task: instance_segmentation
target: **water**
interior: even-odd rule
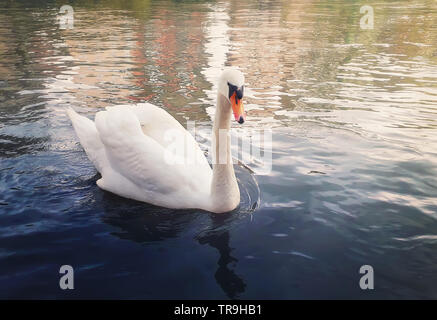
[[[258,298],[279,299],[332,298],[437,298],[437,3],[433,1],[366,1],[375,11],[374,30],[359,29],[361,1],[134,1],[127,5],[119,1],[71,2],[74,12],[74,29],[60,29],[56,17],[63,2],[1,2],[0,20],[0,298]],[[243,200],[240,209],[227,215],[215,215],[195,210],[176,211],[127,200],[100,190],[95,183],[99,176],[83,151],[64,112],[68,106],[89,117],[107,105],[149,101],[164,108],[185,125],[188,120],[207,126],[213,115],[217,74],[224,65],[239,66],[246,76],[246,99],[247,121],[243,128],[272,129],[272,172],[260,173],[255,164],[236,165]],[[59,290],[59,268],[68,263],[75,269],[75,290]],[[359,267],[370,264],[375,270],[375,291],[359,289]],[[207,140],[202,147],[208,150]]]

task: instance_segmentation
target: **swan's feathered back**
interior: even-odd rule
[[[193,137],[172,117],[164,110],[150,104],[139,104],[139,105],[111,107],[97,113],[95,119],[95,123],[70,109],[68,113],[81,142],[88,156],[102,176],[98,183],[101,188],[126,197],[166,207],[192,208],[194,203],[202,204],[209,195],[212,176],[212,171],[206,159]],[[184,137],[185,148],[194,150],[194,153],[188,152],[197,159],[185,159],[177,163],[170,163],[168,158],[172,153],[171,142],[166,134],[169,130],[174,130],[176,134]]]

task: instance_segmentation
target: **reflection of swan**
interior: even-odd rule
[[[188,259],[186,253],[181,252],[180,246],[168,245],[175,239],[184,247],[191,247],[195,241],[202,245],[207,245],[217,251],[217,269],[211,271],[214,275],[215,281],[229,298],[235,299],[245,292],[246,286],[245,280],[235,271],[238,261],[232,254],[233,250],[230,245],[230,228],[240,221],[241,215],[228,214],[216,215],[206,215],[199,210],[175,210],[158,207],[147,204],[120,198],[110,193],[103,193],[102,198],[103,211],[102,220],[116,229],[111,232],[112,235],[124,240],[128,240],[143,244],[159,243],[158,247],[164,248],[167,254],[155,256],[153,265],[147,264],[138,268],[148,273],[153,272],[153,279],[159,279],[162,269],[154,270],[154,266],[169,262],[163,260],[170,256],[176,257],[177,261],[173,263],[173,267],[180,270],[184,274],[182,270],[190,270],[190,264],[203,265],[205,257],[209,261],[209,253],[205,256],[197,254],[205,250],[190,252],[194,260]],[[186,296],[185,286],[176,284],[173,289],[173,297],[180,298],[193,298],[193,296]],[[158,289],[154,286],[161,285],[160,280],[147,283],[152,292]],[[212,297],[216,297],[217,292],[213,291],[208,293]],[[210,281],[203,279],[205,286]],[[193,239],[187,235],[195,234]],[[209,274],[209,268],[203,270]],[[159,298],[159,294],[150,298]],[[180,255],[185,259],[177,259]],[[169,292],[164,292],[164,298]],[[191,277],[188,273],[184,277]]]
[[[109,107],[106,111],[101,111],[96,114],[95,123],[70,109],[68,113],[78,137],[88,156],[103,177],[97,181],[98,187],[124,197],[146,202],[169,208],[197,208],[215,212],[227,212],[236,208],[240,200],[240,194],[233,167],[228,133],[230,126],[231,108],[238,123],[244,123],[244,112],[242,103],[244,80],[242,73],[235,69],[229,68],[224,71],[219,79],[216,112],[214,121],[212,145],[213,168],[212,171],[205,157],[194,139],[186,129],[164,110],[150,104],[144,104]],[[180,144],[170,140],[170,136],[184,138]]]
[[[111,234],[121,239],[128,240],[143,244],[150,244],[154,242],[163,242],[169,239],[180,238],[180,234],[190,228],[190,223],[198,219],[202,218],[208,221],[208,215],[204,215],[200,210],[176,210],[158,207],[148,204],[121,198],[111,193],[104,193],[102,198],[103,212],[102,221],[118,229],[113,231],[112,230]]]
[[[230,246],[230,235],[228,230],[220,227],[226,222],[230,224],[230,221],[226,221],[226,215],[218,216],[212,217],[213,225],[207,232],[204,232],[196,237],[200,244],[207,244],[212,247],[217,249],[219,253],[218,266],[215,276],[216,281],[230,299],[234,299],[244,292],[246,287],[245,281],[236,274],[233,268],[229,265],[233,263],[236,264],[239,260],[231,255],[232,248]]]

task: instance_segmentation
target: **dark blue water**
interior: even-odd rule
[[[26,4],[20,1],[1,2],[0,11],[0,298],[196,298],[203,299],[242,298],[246,299],[371,298],[437,298],[437,31],[437,6],[429,1],[367,2],[375,8],[375,29],[366,32],[359,28],[361,2],[348,1],[251,2],[241,1],[208,2],[135,1],[126,6],[110,0],[89,5],[74,1],[74,29],[60,29],[56,18],[61,4],[54,2]],[[239,66],[247,77],[247,121],[243,130],[253,128],[273,130],[272,171],[262,172],[257,161],[235,166],[243,196],[240,208],[229,214],[217,215],[195,210],[171,210],[125,199],[99,189],[95,183],[100,177],[86,156],[64,111],[69,105],[88,118],[107,105],[148,101],[164,108],[184,124],[188,119],[207,126],[214,111],[215,76],[224,65]],[[75,290],[59,289],[59,267],[70,264],[74,269]],[[375,290],[361,290],[359,269],[364,264],[374,268]],[[201,146],[208,152],[208,141]]]

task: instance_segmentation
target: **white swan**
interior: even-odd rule
[[[231,112],[233,112],[237,122],[244,123],[245,117],[242,101],[244,86],[244,75],[235,68],[226,68],[219,79],[216,110],[212,133],[212,150],[213,170],[209,165],[206,158],[193,137],[182,125],[163,109],[147,103],[109,107],[104,111],[97,112],[94,122],[78,114],[70,108],[67,112],[73,124],[74,129],[88,157],[103,177],[96,182],[100,188],[124,197],[141,201],[164,207],[177,209],[196,208],[217,213],[227,212],[236,208],[240,201],[240,194],[233,167],[230,146],[229,132]],[[175,142],[169,136],[185,138],[176,140],[180,144],[175,146]],[[181,155],[173,150],[191,150]]]

